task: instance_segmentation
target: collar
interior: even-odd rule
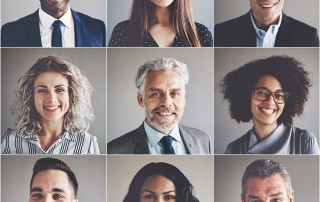
[[[57,140],[62,140],[66,139],[71,141],[76,142],[77,135],[75,133],[71,133],[64,131],[66,132],[64,132],[60,135],[58,136]],[[22,138],[26,139],[30,141],[32,141],[39,142],[38,135],[36,134],[32,134],[28,135],[24,134],[16,134]]]
[[[147,136],[148,141],[151,146],[153,147],[157,145],[164,135],[164,134],[154,129],[147,124],[145,120],[144,122],[144,126]],[[175,141],[182,142],[182,140],[180,134],[178,125],[177,124],[169,134],[171,136],[172,136]]]
[[[57,19],[51,16],[42,10],[40,6],[39,12],[39,16],[40,24],[44,29],[46,31],[48,31],[51,27],[54,21],[57,20]],[[72,14],[70,6],[69,7],[66,13],[59,19],[63,24],[66,28],[71,29],[72,27],[73,21]]]
[[[261,29],[258,28],[255,23],[253,19],[252,11],[250,11],[250,15],[251,21],[258,37],[260,38],[264,38],[264,37],[268,31],[269,32],[273,33],[271,34],[275,34],[277,33],[279,28],[281,24],[282,18],[282,12],[281,12],[278,24],[276,24],[270,25],[270,26],[267,31],[267,32],[265,31]]]

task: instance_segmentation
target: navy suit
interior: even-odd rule
[[[36,12],[20,19],[16,21],[8,23],[2,26],[1,33],[1,47],[42,47],[41,40],[39,24],[39,15],[37,10]],[[74,22],[75,32],[75,47],[106,47],[106,30],[104,22],[100,20],[92,18],[88,16],[78,12],[71,10]]]
[[[128,133],[115,139],[108,143],[107,148],[107,153],[110,154],[149,154],[149,148],[148,144],[147,135],[144,128],[144,123],[138,128]],[[197,129],[179,125],[180,134],[181,136],[188,154],[211,154],[211,146],[210,139],[207,133],[204,132]]]
[[[255,30],[251,21],[250,12],[247,13],[247,14],[231,20],[215,25],[214,34],[214,47],[256,47],[256,34]],[[310,26],[306,24],[289,17],[283,13],[282,18],[281,24],[278,31],[275,44],[275,47],[319,47],[319,39],[317,29]]]

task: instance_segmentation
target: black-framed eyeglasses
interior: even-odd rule
[[[289,94],[290,93],[281,91],[277,92],[271,92],[265,89],[261,88],[257,88],[255,89],[254,90],[254,98],[259,101],[264,101],[268,99],[272,94],[273,99],[277,104],[281,104],[285,103],[289,96]]]

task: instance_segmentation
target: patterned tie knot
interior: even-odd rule
[[[164,148],[164,154],[175,154],[175,152],[172,145],[173,139],[173,137],[169,135],[162,137],[162,139],[160,141],[162,144]]]
[[[62,24],[63,23],[59,20],[55,20],[53,24],[52,25],[54,28],[59,29],[60,29],[60,28]]]

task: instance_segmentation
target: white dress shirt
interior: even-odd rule
[[[150,154],[163,154],[164,152],[164,148],[161,144],[160,141],[164,135],[160,132],[156,130],[151,127],[144,121],[144,127],[147,134],[148,143]],[[173,140],[172,145],[176,154],[187,154],[187,152],[181,137],[178,125],[176,125],[173,130],[168,134],[173,137]]]
[[[70,7],[69,7],[67,11],[59,20],[63,23],[61,27],[62,39],[62,46],[65,47],[75,47],[75,32],[74,23]],[[53,27],[52,25],[55,20],[58,20],[46,13],[40,8],[39,11],[39,17],[40,21],[39,22],[42,47],[51,47],[51,42]]]

